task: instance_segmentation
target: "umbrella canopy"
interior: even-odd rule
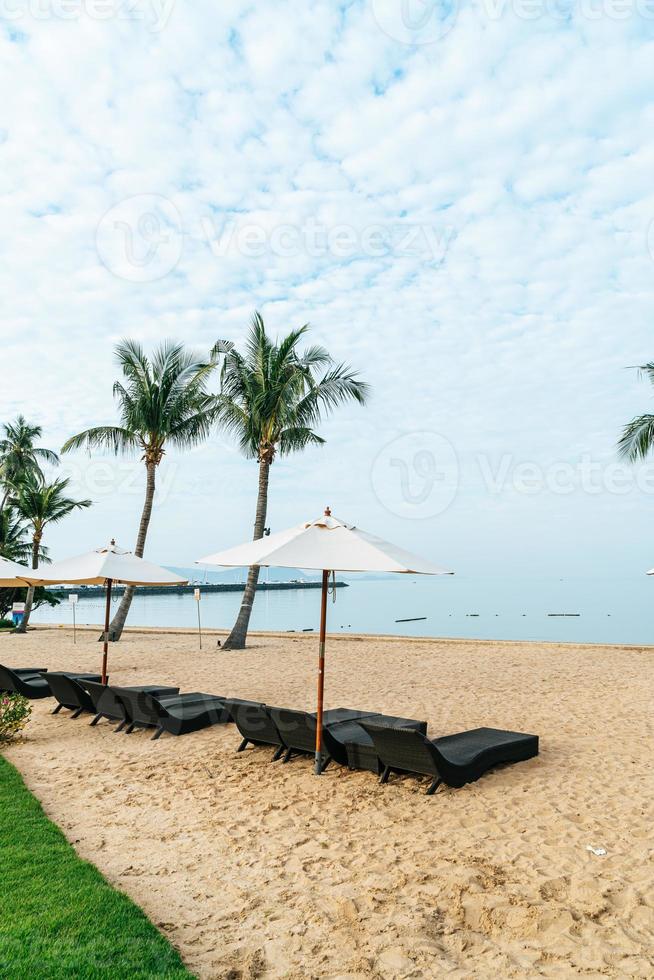
[[[107,590],[105,609],[105,621],[102,672],[102,682],[107,683],[107,666],[110,608],[112,587],[114,583],[132,586],[171,586],[188,584],[186,580],[121,548],[112,540],[108,546],[53,564],[46,569],[27,573],[27,580],[32,584],[38,585],[53,584],[70,584],[105,585]]]
[[[0,557],[0,587],[4,588],[23,587],[27,586],[27,579],[30,574],[30,570],[26,567],[4,558]]]
[[[54,563],[46,569],[40,569],[36,572],[26,572],[31,583],[44,584],[74,584],[103,585],[108,582],[127,585],[169,586],[186,584],[186,580],[171,572],[118,547],[113,540],[109,546],[97,549],[75,557]]]
[[[313,569],[322,570],[322,586],[318,678],[318,699],[315,772],[320,775],[322,769],[322,730],[326,625],[329,575],[331,571],[365,572],[390,572],[404,574],[453,574],[378,537],[333,517],[328,507],[322,517],[281,532],[200,559],[197,563],[232,567],[251,565]]]
[[[453,574],[446,570],[412,554],[376,536],[325,513],[323,517],[274,534],[200,559],[198,563],[225,566],[249,566],[253,565],[354,572],[388,572],[408,574]]]

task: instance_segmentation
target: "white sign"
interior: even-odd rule
[[[78,603],[78,601],[79,595],[74,593],[70,593],[68,597],[68,600],[71,605],[74,605]]]
[[[25,602],[14,602],[12,605],[12,612],[19,613],[25,613]]]
[[[200,588],[195,588],[194,591],[194,598],[198,603],[201,599],[201,593]]]

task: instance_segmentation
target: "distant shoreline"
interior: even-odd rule
[[[243,592],[245,588],[245,583],[198,583],[181,586],[167,586],[163,587],[147,586],[138,586],[137,595],[149,595],[194,594],[195,589],[200,589],[201,594],[235,592]],[[257,586],[257,591],[288,591],[314,589],[321,589],[322,583],[318,581],[292,581],[290,582],[260,582]],[[80,600],[87,598],[92,598],[105,595],[105,586],[77,586],[68,588],[55,587],[50,590],[66,597],[72,594],[77,594]],[[122,585],[115,585],[112,590],[115,595],[122,594],[126,587]],[[338,588],[347,588],[349,583],[338,581],[334,584]]]

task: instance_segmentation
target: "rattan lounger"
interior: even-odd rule
[[[82,685],[88,693],[93,704],[94,717],[90,723],[91,726],[96,726],[100,720],[104,718],[110,721],[118,721],[119,725],[113,731],[118,732],[122,731],[129,721],[123,703],[115,692],[114,687],[103,684],[99,682],[83,681]],[[149,693],[157,697],[174,695],[179,693],[179,687],[160,685],[130,685],[127,689],[132,691]]]
[[[199,692],[172,695],[158,698],[144,691],[135,691],[129,688],[113,687],[114,691],[124,706],[128,721],[125,733],[130,734],[135,727],[154,728],[153,740],[157,739],[165,732],[177,736],[191,733],[214,724],[226,723],[232,720],[225,703],[225,698]]]
[[[89,674],[81,675],[58,671],[56,672],[46,672],[42,675],[48,684],[52,694],[58,703],[52,713],[56,714],[64,708],[70,709],[73,713],[70,717],[75,720],[83,711],[94,712],[94,705],[89,695],[80,682],[81,680],[92,681],[101,681],[101,676],[97,674]]]
[[[19,694],[30,699],[40,699],[53,696],[49,686],[41,675],[48,668],[10,668],[0,664],[0,690],[8,693]]]
[[[361,725],[372,739],[383,768],[379,782],[386,783],[392,772],[424,774],[433,777],[427,795],[433,794],[442,782],[453,787],[460,787],[479,778],[488,770],[499,764],[526,760],[538,754],[539,736],[486,728],[480,728],[431,740],[413,730],[380,726],[369,720],[362,720]]]
[[[249,744],[256,746],[273,746],[275,750],[272,761],[277,761],[284,753],[287,748],[272,717],[270,708],[266,705],[259,702],[236,699],[227,699],[226,704],[232,718],[242,737],[238,752],[244,751]]]

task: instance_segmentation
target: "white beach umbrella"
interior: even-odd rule
[[[25,588],[28,584],[26,579],[30,574],[30,570],[26,567],[4,558],[0,557],[0,587],[4,588],[21,587]]]
[[[233,567],[257,565],[322,570],[322,586],[318,676],[318,699],[315,772],[319,774],[322,767],[322,732],[326,622],[329,575],[332,571],[363,572],[390,572],[404,574],[427,574],[434,575],[453,574],[378,537],[335,518],[328,507],[323,517],[245,544],[213,554],[201,559],[196,563]]]
[[[29,583],[38,585],[55,584],[73,584],[106,585],[105,621],[102,672],[102,682],[106,684],[111,594],[113,584],[121,584],[131,586],[166,586],[185,585],[188,581],[171,572],[118,547],[113,539],[109,546],[55,563],[37,573],[28,571],[27,576]]]

